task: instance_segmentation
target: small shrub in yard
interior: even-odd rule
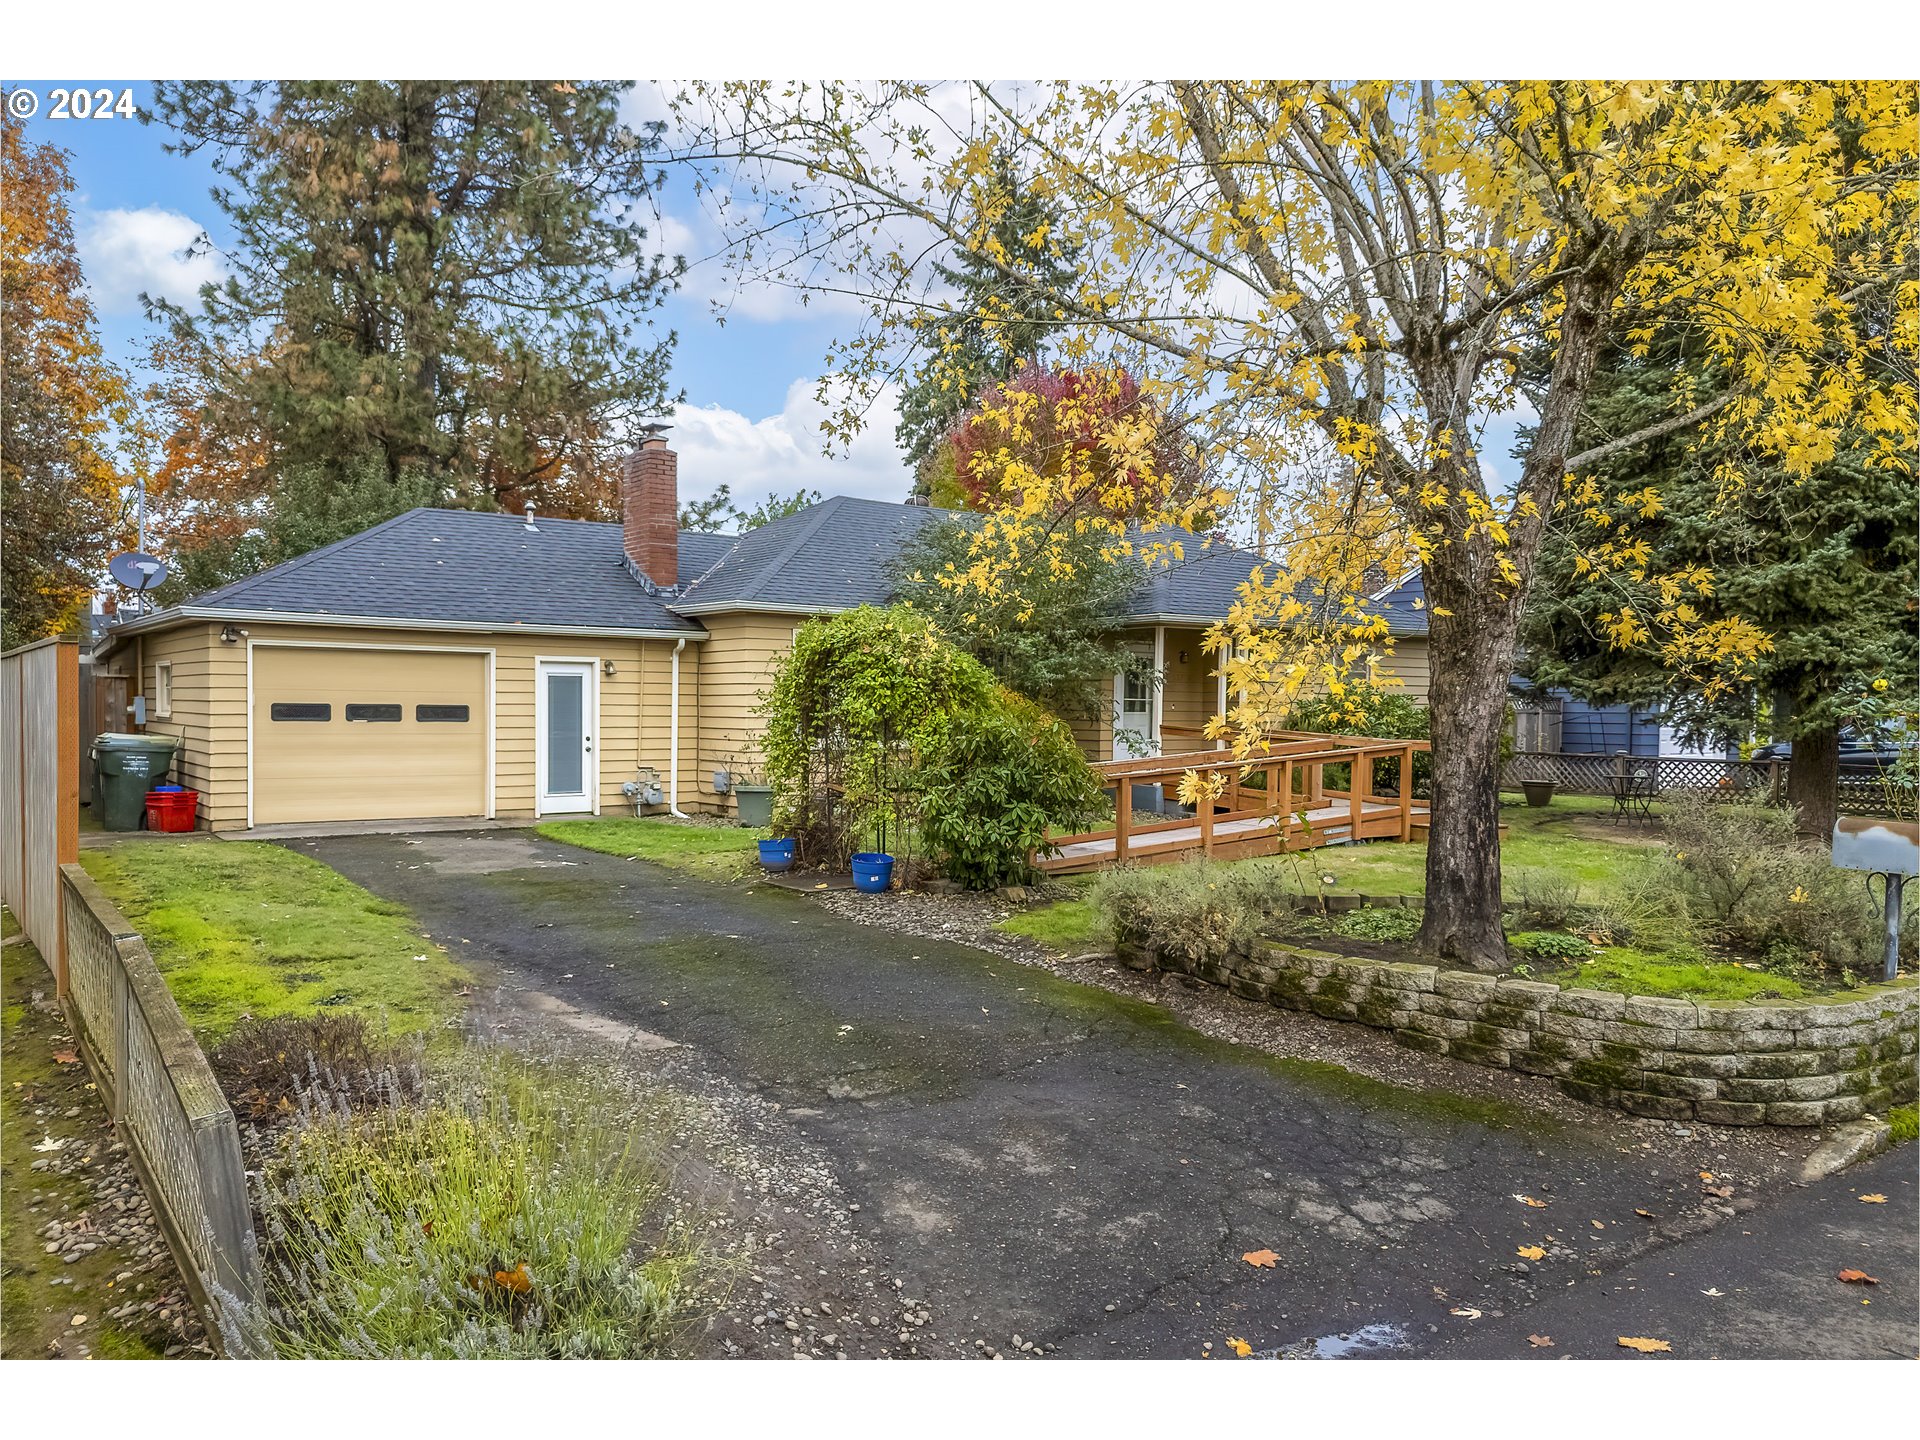
[[[1593,946],[1582,937],[1551,931],[1529,931],[1512,934],[1507,938],[1510,949],[1532,958],[1559,961],[1583,961],[1593,956]]]
[[[264,1170],[262,1203],[269,1331],[279,1355],[306,1358],[640,1358],[662,1353],[680,1318],[700,1253],[667,1216],[663,1166],[645,1138],[659,1123],[634,1114],[625,1094],[598,1077],[494,1055],[447,1079],[435,1076],[423,1103],[356,1112],[341,1110],[323,1091],[304,1097],[301,1119]]]
[[[1368,906],[1342,915],[1335,924],[1336,931],[1343,935],[1367,940],[1404,942],[1412,940],[1418,933],[1422,923],[1422,913],[1416,910]]]
[[[1103,872],[1089,894],[1096,914],[1117,942],[1149,945],[1194,959],[1216,959],[1249,946],[1260,934],[1268,917],[1291,893],[1289,872],[1280,864],[1254,860],[1227,864],[1196,862]]]
[[[223,1090],[238,1116],[245,1119],[291,1118],[302,1093],[319,1088],[335,1098],[342,1107],[352,1109],[417,1100],[423,1087],[418,1043],[401,1043],[375,1031],[360,1014],[341,1012],[242,1021],[212,1052],[209,1058]]]
[[[1526,924],[1542,929],[1558,929],[1573,923],[1583,912],[1582,895],[1578,885],[1553,875],[1536,872],[1521,872],[1515,879],[1518,917]]]

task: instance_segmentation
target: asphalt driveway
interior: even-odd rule
[[[1339,1351],[1363,1336],[1381,1353],[1430,1353],[1592,1276],[1610,1274],[1659,1243],[1649,1219],[1700,1212],[1700,1169],[1713,1167],[1713,1132],[1704,1127],[1659,1145],[1623,1145],[1618,1124],[1570,1125],[1493,1102],[1413,1091],[1207,1039],[1150,1005],[970,949],[846,923],[800,896],[766,887],[720,886],[511,832],[325,839],[296,845],[400,904],[469,963],[695,1049],[729,1081],[781,1104],[784,1118],[832,1161],[866,1247],[935,1307],[988,1334],[1019,1334],[1066,1355],[1193,1356],[1241,1337],[1257,1352]],[[957,1322],[947,1352],[968,1354]],[[1548,1252],[1530,1264],[1516,1255],[1530,1245]],[[1270,1269],[1241,1258],[1269,1249]]]

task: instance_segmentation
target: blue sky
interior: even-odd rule
[[[724,480],[739,497],[802,488],[891,499],[905,498],[909,477],[892,442],[892,413],[880,415],[843,459],[822,456],[813,391],[829,344],[854,317],[825,315],[782,296],[765,295],[735,309],[724,327],[712,317],[710,300],[725,284],[712,263],[697,266],[657,319],[678,332],[672,381],[688,398],[674,420],[683,498],[703,496]],[[55,143],[70,151],[76,235],[110,356],[138,374],[154,329],[138,304],[142,290],[186,303],[202,282],[222,274],[217,255],[186,261],[183,250],[203,228],[219,247],[229,238],[208,192],[217,178],[204,155],[188,157],[166,153],[171,133],[165,126],[121,119],[50,120],[47,84],[34,84],[43,101],[40,114],[26,126],[29,140]],[[697,223],[668,225],[669,239],[694,248]],[[670,218],[690,199],[670,181],[663,203]],[[134,85],[136,106],[150,107],[151,86]],[[76,86],[120,83],[69,81]]]

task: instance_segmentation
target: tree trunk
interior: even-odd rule
[[[1798,809],[1797,829],[1803,837],[1825,846],[1830,844],[1837,811],[1837,791],[1839,738],[1837,728],[1830,725],[1816,730],[1802,731],[1794,736],[1786,780],[1785,795],[1787,802]]]
[[[1420,951],[1434,963],[1482,971],[1502,969],[1507,959],[1502,921],[1498,767],[1517,627],[1518,604],[1489,594],[1464,573],[1468,565],[1459,548],[1437,552],[1424,571],[1430,618],[1432,776],[1425,914],[1419,937]]]

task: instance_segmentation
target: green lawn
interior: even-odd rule
[[[464,974],[439,946],[421,936],[405,909],[376,897],[315,859],[263,842],[132,843],[82,852],[82,864],[144,936],[185,1018],[204,1042],[216,1041],[245,1016],[306,1015],[333,1006],[365,1014],[400,1032],[425,1029],[454,1011]]]
[[[1605,797],[1559,796],[1546,808],[1527,807],[1518,797],[1503,796],[1500,819],[1508,828],[1501,845],[1503,890],[1508,900],[1519,899],[1523,885],[1536,876],[1578,886],[1584,902],[1616,893],[1631,871],[1658,854],[1657,833],[1650,827],[1620,827],[1616,834],[1606,822],[1613,806]],[[1357,846],[1337,846],[1299,853],[1297,859],[1305,869],[1308,891],[1315,875],[1333,875],[1335,893],[1424,894],[1427,845],[1374,842]]]
[[[744,873],[756,854],[756,841],[768,837],[769,831],[748,828],[693,825],[653,818],[599,818],[548,822],[535,826],[536,833],[546,838],[606,854],[642,859],[715,880],[735,879]]]

